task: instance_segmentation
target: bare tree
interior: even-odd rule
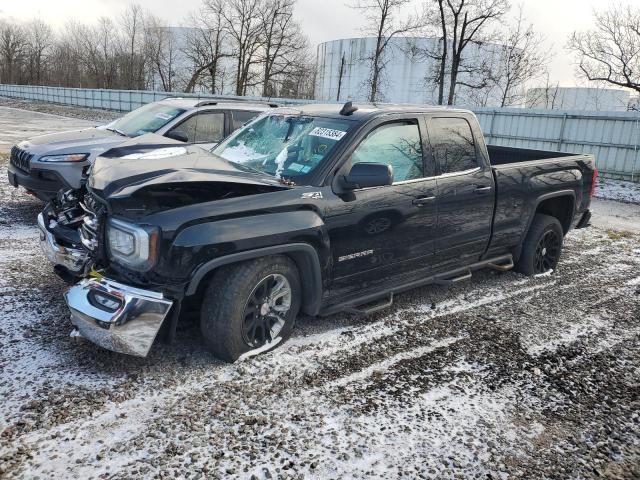
[[[384,70],[387,62],[385,53],[390,42],[394,37],[416,31],[425,24],[422,15],[415,15],[403,16],[403,10],[410,4],[412,0],[356,0],[352,7],[360,10],[367,21],[367,32],[376,36],[376,46],[367,59],[370,63],[371,72],[367,87],[368,91],[368,100],[373,103],[382,99],[381,85],[383,81]]]
[[[499,93],[500,107],[506,107],[521,104],[526,96],[525,86],[533,81],[542,77],[546,74],[549,62],[551,58],[549,51],[544,48],[544,37],[534,31],[533,26],[527,23],[524,17],[522,8],[520,6],[515,22],[501,37],[497,62],[492,70],[492,85]]]
[[[147,15],[145,19],[144,36],[144,47],[145,57],[147,58],[149,74],[152,86],[155,90],[155,77],[159,78],[162,90],[167,91],[172,91],[175,86],[175,80],[177,75],[176,68],[176,58],[178,54],[177,42],[173,31],[168,27],[159,19],[152,15]]]
[[[261,20],[262,4],[261,0],[226,0],[224,7],[220,9],[220,16],[224,23],[224,28],[228,33],[232,47],[232,55],[236,58],[235,95],[246,95],[248,88],[259,84],[258,75],[255,69],[260,62],[258,55],[262,46],[261,37],[263,31]],[[209,3],[216,2],[220,0],[205,0]]]
[[[526,103],[526,108],[539,108],[554,109],[558,107],[557,103],[559,90],[559,83],[551,84],[549,72],[546,72],[546,77],[545,86],[531,89],[527,92]]]
[[[62,86],[81,86],[83,77],[87,72],[81,58],[79,40],[76,29],[77,24],[68,23],[63,32],[58,36],[48,57],[49,66],[47,70],[49,71],[51,76],[49,80],[50,84]]]
[[[280,87],[277,93],[279,97],[289,98],[314,99],[315,82],[317,73],[315,64],[296,62],[292,69],[289,70],[287,74],[280,83]]]
[[[211,93],[217,93],[222,90],[222,80],[220,76],[221,63],[222,59],[230,56],[230,52],[226,44],[228,33],[221,13],[226,7],[226,0],[215,0],[207,2],[199,12],[191,15],[188,23],[189,27],[185,35],[185,43],[182,52],[191,64],[191,72],[185,88],[185,92],[192,92],[197,85],[201,84],[203,75],[207,72],[209,77],[208,88]]]
[[[47,57],[53,47],[55,39],[52,28],[42,20],[34,19],[25,26],[25,41],[28,75],[28,79],[29,83],[40,84],[44,76],[44,70],[47,65]]]
[[[439,104],[444,103],[444,84],[447,78],[446,74],[448,70],[448,89],[447,104],[452,105],[455,99],[456,87],[462,85],[474,89],[486,88],[487,84],[486,75],[480,75],[480,81],[469,80],[478,77],[477,72],[486,72],[486,65],[480,64],[465,70],[464,56],[469,47],[473,45],[480,47],[493,38],[490,27],[508,11],[509,5],[507,0],[435,0],[427,5],[428,18],[433,22],[436,18],[441,38],[441,49],[438,55],[439,65]],[[460,77],[460,73],[467,73],[465,81]]]
[[[2,69],[0,77],[3,83],[17,83],[19,79],[20,69],[26,47],[26,36],[24,28],[20,25],[10,23],[2,21],[0,24],[0,57],[2,60]]]
[[[595,22],[595,28],[585,32],[573,32],[567,47],[576,54],[578,73],[590,81],[598,81],[632,89],[640,93],[640,9],[630,7],[614,6],[603,12],[594,12]]]
[[[137,4],[130,4],[119,18],[119,22],[122,29],[122,35],[123,47],[119,53],[123,60],[123,76],[125,80],[126,88],[140,88],[144,82],[143,78],[145,62],[143,53],[144,14],[141,6]]]
[[[263,5],[261,17],[262,33],[261,32],[262,52],[261,56],[263,67],[262,96],[271,96],[275,94],[274,82],[276,78],[294,70],[298,70],[299,58],[299,53],[308,48],[308,42],[302,33],[299,26],[293,18],[293,11],[295,4],[295,0],[268,0]]]
[[[291,95],[309,97],[313,92],[314,67],[310,61],[309,43],[293,16],[295,0],[203,0],[203,8],[191,17],[188,27],[178,29],[170,27],[134,3],[117,17],[102,17],[94,25],[71,21],[56,34],[44,21],[35,20],[27,24],[0,22],[0,82],[38,84],[95,88],[160,88],[166,91],[206,89],[212,93],[221,93],[230,87],[239,95],[257,92],[275,96],[286,90]]]

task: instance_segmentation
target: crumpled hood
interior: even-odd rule
[[[34,137],[19,143],[18,146],[37,156],[76,153],[84,153],[91,154],[92,157],[124,142],[127,138],[103,128],[88,128],[85,129],[42,135]]]
[[[153,134],[148,134],[128,141],[116,148],[111,149],[98,157],[93,165],[88,182],[89,187],[104,198],[123,198],[133,195],[136,191],[150,186],[164,184],[177,184],[210,182],[268,186],[287,188],[281,182],[273,177],[227,161],[197,146],[189,145]]]

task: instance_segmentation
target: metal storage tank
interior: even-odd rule
[[[426,51],[436,51],[440,42],[438,38],[420,37],[396,37],[391,39],[385,52],[385,66],[381,88],[381,101],[395,103],[414,103],[433,104],[437,103],[437,87],[431,80],[439,68],[438,61],[425,54]],[[365,101],[369,98],[367,85],[371,74],[371,59],[376,43],[376,37],[366,37],[334,40],[320,44],[317,49],[318,70],[316,84],[316,99],[320,101]],[[471,44],[466,51],[465,58],[469,63],[488,66],[498,57],[500,45],[486,44],[481,48]],[[478,101],[473,100],[472,95],[478,93],[459,85],[456,91],[456,105],[477,105]],[[493,105],[498,100],[490,98],[484,101],[484,105]],[[462,72],[459,80],[469,80]]]
[[[526,108],[560,109],[567,110],[602,111],[625,111],[629,109],[630,103],[630,92],[622,89],[606,88],[568,87],[551,87],[547,88],[532,88],[527,91]]]

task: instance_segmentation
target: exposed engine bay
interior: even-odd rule
[[[104,258],[102,237],[104,239],[103,220],[107,212],[107,206],[96,196],[90,193],[84,187],[77,190],[60,191],[52,201],[48,203],[42,213],[45,228],[55,238],[55,242],[61,247],[75,253],[77,258],[84,258],[85,262],[79,262],[74,269],[69,266],[57,266],[59,274],[63,276],[84,277],[88,275],[91,270],[99,266],[100,261]],[[66,268],[67,272],[59,271]]]

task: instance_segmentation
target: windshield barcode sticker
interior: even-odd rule
[[[336,130],[327,128],[319,127],[315,127],[308,135],[321,137],[337,141],[341,139],[346,133],[345,131]]]

